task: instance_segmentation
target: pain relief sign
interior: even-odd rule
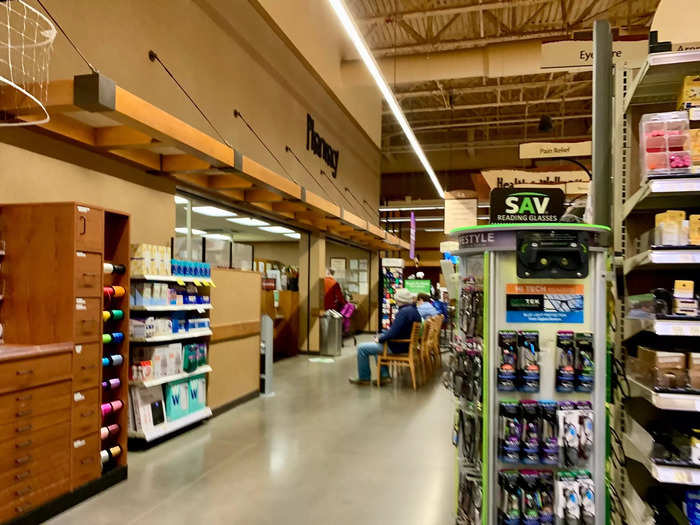
[[[564,211],[564,192],[557,188],[494,188],[490,194],[490,223],[530,223],[549,223],[558,222]]]

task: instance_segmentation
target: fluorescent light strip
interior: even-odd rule
[[[176,195],[174,197],[175,204],[186,204],[190,201],[189,200],[183,197]]]
[[[328,0],[340,21],[381,92],[419,160],[428,174],[440,198],[445,199],[444,191],[439,182],[433,169],[423,151],[402,111],[394,95],[385,80],[373,56],[370,52],[346,7],[343,0]]]
[[[226,220],[230,222],[245,226],[255,227],[262,226],[268,226],[269,223],[258,219],[246,217],[240,217],[238,218],[227,218]]]
[[[301,236],[300,233],[286,233],[283,235],[292,239],[300,239]]]
[[[188,232],[188,229],[185,227],[176,227],[175,229],[176,233],[185,234],[185,236]],[[191,230],[193,236],[194,235],[202,235],[206,234],[206,231],[192,228],[194,229]]]
[[[426,228],[422,230],[426,232],[442,232],[445,230],[442,228]]]
[[[294,230],[285,227],[279,226],[261,226],[263,227],[259,227],[259,229],[270,233],[287,234],[295,233]]]
[[[238,215],[233,212],[212,206],[196,206],[192,208],[193,212],[203,215],[214,217],[234,217]]]

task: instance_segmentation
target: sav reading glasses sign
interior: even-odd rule
[[[558,222],[564,210],[564,192],[560,189],[552,189],[502,188],[496,188],[491,191],[490,201],[490,223],[541,223]]]

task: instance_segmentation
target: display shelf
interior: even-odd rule
[[[623,266],[624,273],[627,274],[634,270],[647,268],[656,270],[657,269],[677,268],[678,265],[700,265],[700,249],[670,249],[666,250],[648,250],[626,259]]]
[[[700,485],[700,468],[660,465],[653,462],[650,458],[654,443],[652,436],[640,425],[631,419],[629,432],[623,435],[623,448],[627,457],[640,463],[646,468],[653,478],[662,483],[668,483],[688,485]]]
[[[153,275],[148,274],[144,275],[132,275],[131,280],[139,280],[163,282],[172,282],[195,283],[195,284],[200,283],[206,286],[213,284],[212,280],[208,278],[186,276],[166,275]]]
[[[152,305],[130,306],[131,311],[147,311],[151,312],[172,311],[199,311],[212,310],[212,304],[188,304],[186,305]]]
[[[639,382],[633,378],[628,378],[630,386],[630,397],[645,399],[658,408],[665,410],[696,412],[700,412],[700,395],[690,394],[681,394],[657,393],[647,386]]]
[[[185,379],[206,373],[212,372],[214,370],[208,365],[199,366],[194,372],[184,372],[182,373],[164,377],[151,379],[140,381],[129,381],[129,384],[135,386],[150,387],[167,383],[173,382],[178,380]]]
[[[686,336],[695,337],[700,336],[700,320],[640,319],[625,319],[625,338],[631,337],[642,331],[652,332],[658,335],[667,336]]]
[[[623,219],[635,211],[690,207],[697,206],[700,195],[700,175],[682,178],[664,179],[655,179],[646,181],[625,203],[623,209]]]
[[[207,407],[175,420],[164,423],[155,428],[143,431],[136,431],[130,430],[128,434],[130,438],[143,439],[148,442],[152,441],[172,433],[193,424],[208,418],[212,416],[211,408]]]
[[[131,338],[131,341],[135,343],[150,343],[172,341],[186,339],[209,336],[212,336],[212,331],[208,329],[204,330],[194,330],[159,336],[143,338]]]
[[[669,102],[675,103],[684,77],[688,75],[696,75],[700,67],[700,49],[691,51],[656,53],[650,54],[631,84],[623,103],[623,111],[628,111],[629,106]]]

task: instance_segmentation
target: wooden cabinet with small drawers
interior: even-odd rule
[[[5,242],[5,253],[0,255],[0,279],[4,281],[5,295],[0,305],[0,321],[5,345],[0,345],[0,523],[19,516],[59,496],[88,493],[77,489],[111,471],[117,471],[106,484],[118,482],[126,476],[126,449],[128,418],[129,278],[129,216],[120,212],[74,202],[0,205],[0,238]],[[103,466],[100,457],[100,448],[111,448],[120,445],[123,452]],[[123,401],[123,408],[103,418],[100,404],[117,400]],[[123,365],[103,367],[102,357],[116,354],[123,355]],[[104,442],[100,439],[100,426],[120,424],[121,431],[109,435]],[[102,339],[103,332],[122,332],[123,336],[107,346]],[[104,265],[107,261],[127,271],[105,275]],[[103,310],[123,310],[119,317],[103,319]],[[118,386],[102,390],[102,382],[119,378]],[[124,292],[105,294],[105,287],[121,286]]]
[[[13,518],[69,490],[71,479],[70,453],[72,409],[73,405],[71,379],[73,343],[65,343],[39,346],[0,346],[0,383],[5,394],[0,397],[0,522]]]

